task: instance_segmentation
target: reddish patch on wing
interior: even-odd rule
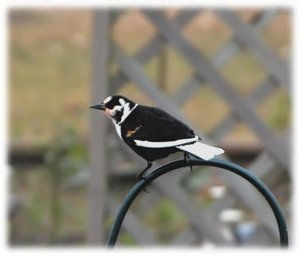
[[[139,130],[142,126],[141,124],[140,126],[139,126],[133,130],[128,130],[126,133],[126,137],[130,137]]]

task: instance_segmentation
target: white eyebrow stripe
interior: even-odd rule
[[[103,102],[105,104],[109,102],[112,98],[111,96],[107,97]]]
[[[157,142],[153,142],[145,140],[146,141],[138,140],[134,140],[137,146],[151,148],[161,148],[172,147],[185,144],[196,141],[200,140],[198,136],[193,137],[195,138],[180,139],[175,141]]]

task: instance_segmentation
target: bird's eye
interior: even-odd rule
[[[109,103],[107,103],[106,102],[105,107],[109,109],[113,109],[113,104]]]

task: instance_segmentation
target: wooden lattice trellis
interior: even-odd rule
[[[273,179],[267,184],[272,185],[275,179],[289,174],[289,130],[280,138],[261,120],[255,111],[255,107],[264,101],[267,96],[280,87],[288,93],[290,88],[288,61],[278,58],[260,39],[259,34],[272,20],[277,14],[277,10],[271,9],[258,12],[248,23],[242,20],[234,11],[226,10],[216,10],[215,13],[232,32],[232,37],[214,56],[211,60],[206,57],[201,50],[194,48],[184,36],[182,31],[196,15],[200,15],[203,10],[182,10],[172,19],[167,18],[163,11],[151,10],[140,10],[151,22],[158,32],[133,56],[129,56],[111,39],[112,61],[117,64],[118,70],[110,80],[110,92],[118,91],[127,81],[131,80],[141,89],[161,108],[187,123],[207,142],[218,144],[224,136],[230,132],[238,123],[243,122],[256,134],[264,145],[264,149],[260,154],[247,168],[261,178],[272,175]],[[153,187],[150,194],[144,197],[139,213],[130,212],[124,222],[124,227],[135,239],[139,244],[155,244],[159,243],[156,236],[144,226],[139,216],[150,207],[163,196],[167,197],[177,206],[188,221],[187,227],[172,240],[170,244],[190,244],[204,240],[223,245],[233,244],[221,234],[219,224],[216,220],[217,215],[224,209],[239,203],[253,211],[261,224],[255,235],[259,235],[262,240],[278,240],[278,232],[277,227],[261,196],[253,191],[250,187],[230,176],[221,174],[224,182],[230,188],[230,192],[207,208],[201,209],[190,199],[188,194],[178,183],[186,172],[180,172],[175,175],[168,176],[168,181],[160,180]],[[172,45],[185,59],[193,68],[193,73],[178,90],[171,95],[168,95],[162,91],[146,76],[142,67],[154,56],[160,53],[167,43]],[[231,110],[207,136],[187,118],[182,113],[180,108],[194,93],[198,88],[206,83],[229,105]],[[247,99],[241,99],[233,88],[219,73],[219,69],[240,51],[246,48],[260,62],[268,73],[266,79],[251,92]],[[108,194],[108,206],[113,215],[118,207],[118,203],[112,194]],[[111,17],[111,28],[122,14],[122,12]],[[94,15],[100,16],[105,14],[100,11]],[[98,33],[97,22],[93,32]]]

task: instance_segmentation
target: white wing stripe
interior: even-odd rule
[[[164,148],[176,146],[185,144],[196,141],[199,139],[198,136],[193,137],[195,138],[180,139],[175,141],[159,142],[155,142],[138,140],[134,140],[137,146],[151,148]]]

